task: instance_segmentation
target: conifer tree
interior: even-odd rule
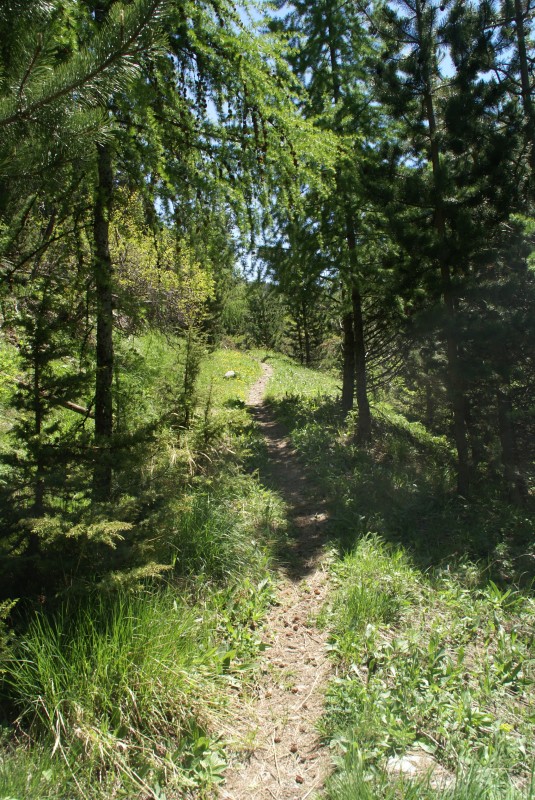
[[[214,207],[226,207],[232,214],[237,227],[254,235],[257,223],[254,215],[267,201],[270,183],[285,187],[288,194],[294,193],[292,177],[298,165],[297,151],[302,149],[305,130],[296,124],[296,115],[289,101],[290,75],[273,42],[261,41],[245,28],[232,2],[178,3],[167,3],[166,31],[169,45],[166,55],[146,59],[146,71],[129,98],[120,92],[113,95],[113,116],[122,129],[116,140],[123,145],[112,158],[111,143],[99,144],[97,191],[95,197],[95,280],[97,294],[97,380],[95,404],[95,429],[102,446],[103,462],[96,470],[102,474],[100,496],[109,497],[111,486],[110,449],[113,422],[112,379],[113,369],[112,302],[113,286],[112,265],[108,255],[106,223],[112,198],[113,176],[144,194],[148,215],[154,217],[154,203],[167,203],[170,210],[169,223],[187,228],[190,217],[208,217]],[[110,3],[98,6],[98,17],[103,17]]]
[[[431,229],[419,233],[419,249],[429,267],[434,268],[438,280],[435,284],[442,298],[443,330],[447,362],[447,378],[457,456],[458,490],[465,494],[469,484],[469,456],[466,420],[466,398],[460,352],[458,308],[459,304],[458,280],[460,275],[454,254],[455,250],[450,205],[447,199],[452,189],[452,178],[448,155],[444,146],[444,124],[443,113],[444,85],[440,65],[441,56],[440,17],[449,2],[439,3],[434,0],[397,0],[378,9],[377,19],[383,40],[383,57],[378,64],[379,97],[399,124],[400,142],[404,140],[397,153],[398,179],[404,183],[405,201],[428,211]]]
[[[289,7],[284,23],[291,45],[289,60],[306,87],[307,97],[303,111],[318,127],[339,136],[339,147],[333,183],[328,195],[316,197],[315,213],[326,222],[322,231],[323,243],[337,267],[342,296],[343,364],[342,406],[345,413],[353,407],[355,388],[358,408],[358,440],[365,444],[371,439],[371,419],[368,392],[368,372],[365,322],[363,309],[365,293],[369,287],[368,264],[363,263],[361,245],[367,223],[363,203],[359,172],[366,147],[373,139],[376,122],[366,85],[366,66],[373,48],[357,9],[351,5],[332,0],[312,5],[300,2],[279,5]]]
[[[525,207],[528,153],[520,92],[516,98],[510,82],[515,62],[511,47],[505,44],[497,6],[491,3],[433,2],[413,0],[380,5],[374,17],[384,43],[383,55],[376,67],[378,95],[398,125],[398,143],[384,152],[388,159],[383,172],[390,185],[382,183],[383,201],[387,203],[391,230],[401,248],[408,269],[407,298],[423,319],[436,302],[435,329],[443,343],[453,431],[458,457],[458,489],[465,494],[469,481],[469,448],[475,465],[491,455],[482,453],[498,429],[509,486],[513,486],[511,461],[514,447],[512,404],[498,399],[516,371],[509,355],[507,368],[497,340],[510,340],[512,352],[522,352],[522,346],[513,346],[514,308],[524,307],[524,302],[510,303],[515,284],[527,293],[525,258],[512,259],[512,251],[519,254],[518,227],[510,222],[511,214]],[[498,298],[508,284],[509,306],[500,308]],[[440,365],[435,356],[426,363]]]
[[[451,80],[452,90],[445,105],[447,145],[456,156],[454,167],[459,202],[456,223],[460,258],[468,261],[465,304],[466,311],[465,356],[472,378],[472,406],[488,410],[484,418],[476,413],[470,415],[476,426],[475,436],[488,441],[497,433],[500,444],[505,483],[509,494],[516,502],[521,502],[525,492],[517,446],[514,420],[519,411],[513,398],[522,396],[520,387],[530,380],[529,355],[525,348],[525,336],[518,337],[517,331],[530,329],[528,308],[533,307],[533,288],[526,262],[527,250],[518,225],[512,216],[530,207],[532,187],[530,124],[530,101],[526,102],[518,42],[524,35],[517,28],[525,23],[517,16],[520,4],[515,4],[515,32],[510,31],[512,7],[485,4],[470,6],[456,3],[451,6],[444,28],[445,41],[449,46],[456,73]],[[477,388],[474,379],[476,373],[479,379]]]

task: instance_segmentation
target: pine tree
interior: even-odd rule
[[[361,258],[367,220],[363,207],[359,170],[366,147],[373,140],[375,127],[377,123],[366,86],[366,68],[372,49],[371,38],[367,36],[357,9],[350,5],[331,0],[312,5],[299,2],[290,3],[284,23],[292,48],[288,58],[306,87],[307,97],[303,111],[320,129],[334,133],[339,141],[333,181],[329,192],[312,199],[313,213],[325,221],[322,231],[323,245],[336,265],[341,286],[343,346],[343,366],[342,407],[346,413],[353,407],[355,386],[358,410],[358,440],[364,444],[371,439],[371,418],[368,394],[368,372],[365,322],[363,309],[365,294],[371,284],[367,265]]]
[[[479,7],[468,7],[456,2],[451,8],[444,30],[455,67],[452,92],[445,108],[449,148],[456,153],[455,178],[462,201],[463,216],[457,215],[458,252],[469,262],[465,304],[466,308],[465,355],[472,377],[472,405],[487,406],[486,423],[472,414],[476,429],[471,438],[490,440],[496,429],[501,448],[505,483],[510,496],[518,503],[526,493],[516,444],[514,396],[521,397],[520,387],[530,381],[529,354],[525,348],[525,336],[518,337],[516,331],[530,329],[530,307],[533,303],[533,288],[526,261],[528,251],[512,215],[530,207],[531,177],[530,102],[525,102],[523,71],[518,46],[511,47],[511,8],[483,4]],[[522,22],[518,17],[519,4],[515,4],[515,24],[513,43],[524,37],[517,29]],[[479,377],[477,388],[473,378],[476,373]],[[482,449],[474,440],[475,451]]]
[[[398,179],[404,182],[405,201],[427,211],[432,229],[416,233],[420,240],[418,249],[429,266],[435,267],[442,302],[443,331],[447,361],[448,389],[452,412],[454,437],[457,453],[458,491],[465,494],[469,484],[469,457],[466,418],[466,398],[460,352],[458,313],[459,297],[457,264],[455,260],[450,205],[447,200],[452,187],[452,179],[448,156],[444,147],[444,124],[443,113],[444,83],[440,68],[440,15],[448,3],[420,0],[398,0],[379,9],[377,19],[383,39],[384,53],[378,68],[379,96],[400,126],[399,134],[406,144],[397,151]]]

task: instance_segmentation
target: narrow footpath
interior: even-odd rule
[[[327,513],[325,501],[314,486],[308,482],[281,426],[275,421],[269,408],[262,402],[266,385],[273,371],[269,365],[262,363],[263,376],[252,388],[248,401],[250,409],[267,442],[269,457],[268,473],[261,475],[261,480],[279,492],[287,504],[291,534],[290,546],[281,558],[277,597],[266,619],[264,641],[268,647],[261,656],[260,671],[261,677],[254,696],[242,701],[233,711],[235,721],[232,744],[231,762],[226,774],[226,781],[219,791],[220,800],[312,800],[321,790],[331,767],[329,751],[320,742],[315,726],[323,712],[324,694],[331,670],[326,649],[328,633],[317,628],[316,620],[328,592],[327,558],[325,552]]]

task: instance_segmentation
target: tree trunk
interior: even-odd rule
[[[369,405],[367,395],[367,384],[364,333],[360,292],[352,285],[355,278],[356,246],[355,225],[348,198],[342,185],[340,167],[336,168],[336,185],[342,201],[345,213],[346,235],[349,257],[352,313],[348,312],[343,319],[344,342],[343,347],[344,357],[342,399],[342,408],[345,415],[353,408],[355,385],[355,379],[357,386],[357,402],[359,414],[357,436],[359,442],[366,443],[371,437],[371,422]],[[332,16],[328,6],[327,23],[327,34],[332,84],[332,97],[336,105],[340,100],[341,92],[338,57],[335,46]]]
[[[95,414],[95,437],[98,450],[97,460],[95,466],[93,487],[95,500],[106,501],[110,499],[112,480],[113,388],[114,349],[113,344],[113,269],[109,247],[109,224],[113,187],[112,149],[109,144],[97,144],[98,180],[95,196],[94,211],[94,277],[96,293],[96,357]]]
[[[354,362],[358,415],[357,439],[360,444],[367,444],[371,439],[371,416],[367,390],[367,372],[365,338],[364,325],[362,309],[362,300],[359,288],[355,285],[357,268],[357,245],[354,218],[346,198],[346,238],[352,275],[351,299],[353,315],[354,345]]]
[[[308,316],[305,300],[302,300],[302,307],[303,329],[304,336],[305,354],[305,363],[308,368],[311,363],[311,351],[310,336]]]
[[[502,452],[501,458],[504,469],[504,477],[510,499],[517,505],[523,504],[526,496],[526,486],[518,468],[516,446],[512,416],[512,405],[509,393],[500,388],[497,392],[497,399],[499,434]]]
[[[353,409],[355,377],[355,345],[354,334],[353,315],[350,311],[344,314],[342,321],[343,333],[343,374],[342,397],[342,408],[344,415]]]
[[[526,144],[529,151],[529,161],[531,173],[531,191],[534,191],[533,181],[535,180],[535,114],[532,99],[532,95],[530,83],[528,58],[527,53],[525,37],[524,21],[526,16],[522,4],[522,0],[515,0],[514,6],[515,10],[515,22],[519,62],[521,83],[522,103],[525,117],[525,134]]]
[[[459,493],[463,495],[467,493],[470,482],[468,441],[465,415],[466,407],[464,392],[464,383],[462,379],[459,362],[457,338],[454,331],[455,319],[455,313],[453,300],[449,286],[450,282],[449,269],[441,269],[443,280],[443,294],[447,315],[446,325],[447,329],[446,334],[448,389],[453,415],[453,427],[454,437],[457,453],[457,488]]]
[[[296,316],[296,326],[297,332],[299,353],[299,357],[301,365],[305,364],[304,363],[304,350],[302,332],[301,323],[298,313]]]
[[[32,345],[33,366],[32,395],[32,401],[34,420],[35,447],[34,451],[35,473],[31,514],[35,518],[40,518],[44,516],[45,510],[44,506],[45,492],[45,470],[43,461],[42,436],[42,429],[44,417],[43,399],[41,389],[41,355],[42,351],[41,330],[41,319],[36,322],[36,328]],[[30,570],[34,570],[35,560],[40,556],[41,548],[39,536],[35,531],[30,531],[28,540],[27,555],[31,559]]]
[[[485,452],[481,432],[477,430],[477,427],[474,423],[474,418],[472,412],[474,405],[477,407],[477,403],[466,401],[465,406],[465,416],[468,439],[470,446],[471,461],[474,469],[485,462]]]
[[[362,300],[358,288],[354,287],[352,291],[353,320],[354,326],[355,352],[355,370],[358,417],[357,439],[360,444],[368,444],[371,439],[371,416],[367,390],[367,377],[366,354],[362,308]]]
[[[44,498],[45,490],[43,457],[41,436],[44,415],[42,394],[41,389],[41,378],[39,344],[39,337],[37,333],[34,352],[33,389],[34,429],[36,443],[35,456],[36,470],[34,490],[34,499],[32,513],[34,517],[42,517],[44,514]],[[37,537],[31,536],[35,539],[32,549],[38,551],[38,541]]]
[[[428,364],[424,365],[425,383],[425,425],[427,429],[431,431],[433,429],[435,418],[435,400],[432,381],[431,370]]]

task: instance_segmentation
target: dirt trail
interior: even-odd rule
[[[323,786],[330,769],[329,749],[321,746],[315,727],[323,711],[323,695],[331,670],[326,653],[327,633],[315,627],[315,620],[325,599],[328,586],[324,548],[326,523],[328,518],[325,502],[307,481],[281,426],[275,422],[268,408],[261,404],[266,384],[273,371],[269,365],[262,364],[263,376],[252,388],[248,402],[257,423],[266,438],[269,454],[268,472],[261,478],[282,495],[288,506],[293,538],[290,548],[282,557],[277,602],[268,614],[264,639],[267,645],[260,667],[262,676],[255,696],[243,702],[234,712],[233,758],[219,795],[222,800],[311,800]]]

